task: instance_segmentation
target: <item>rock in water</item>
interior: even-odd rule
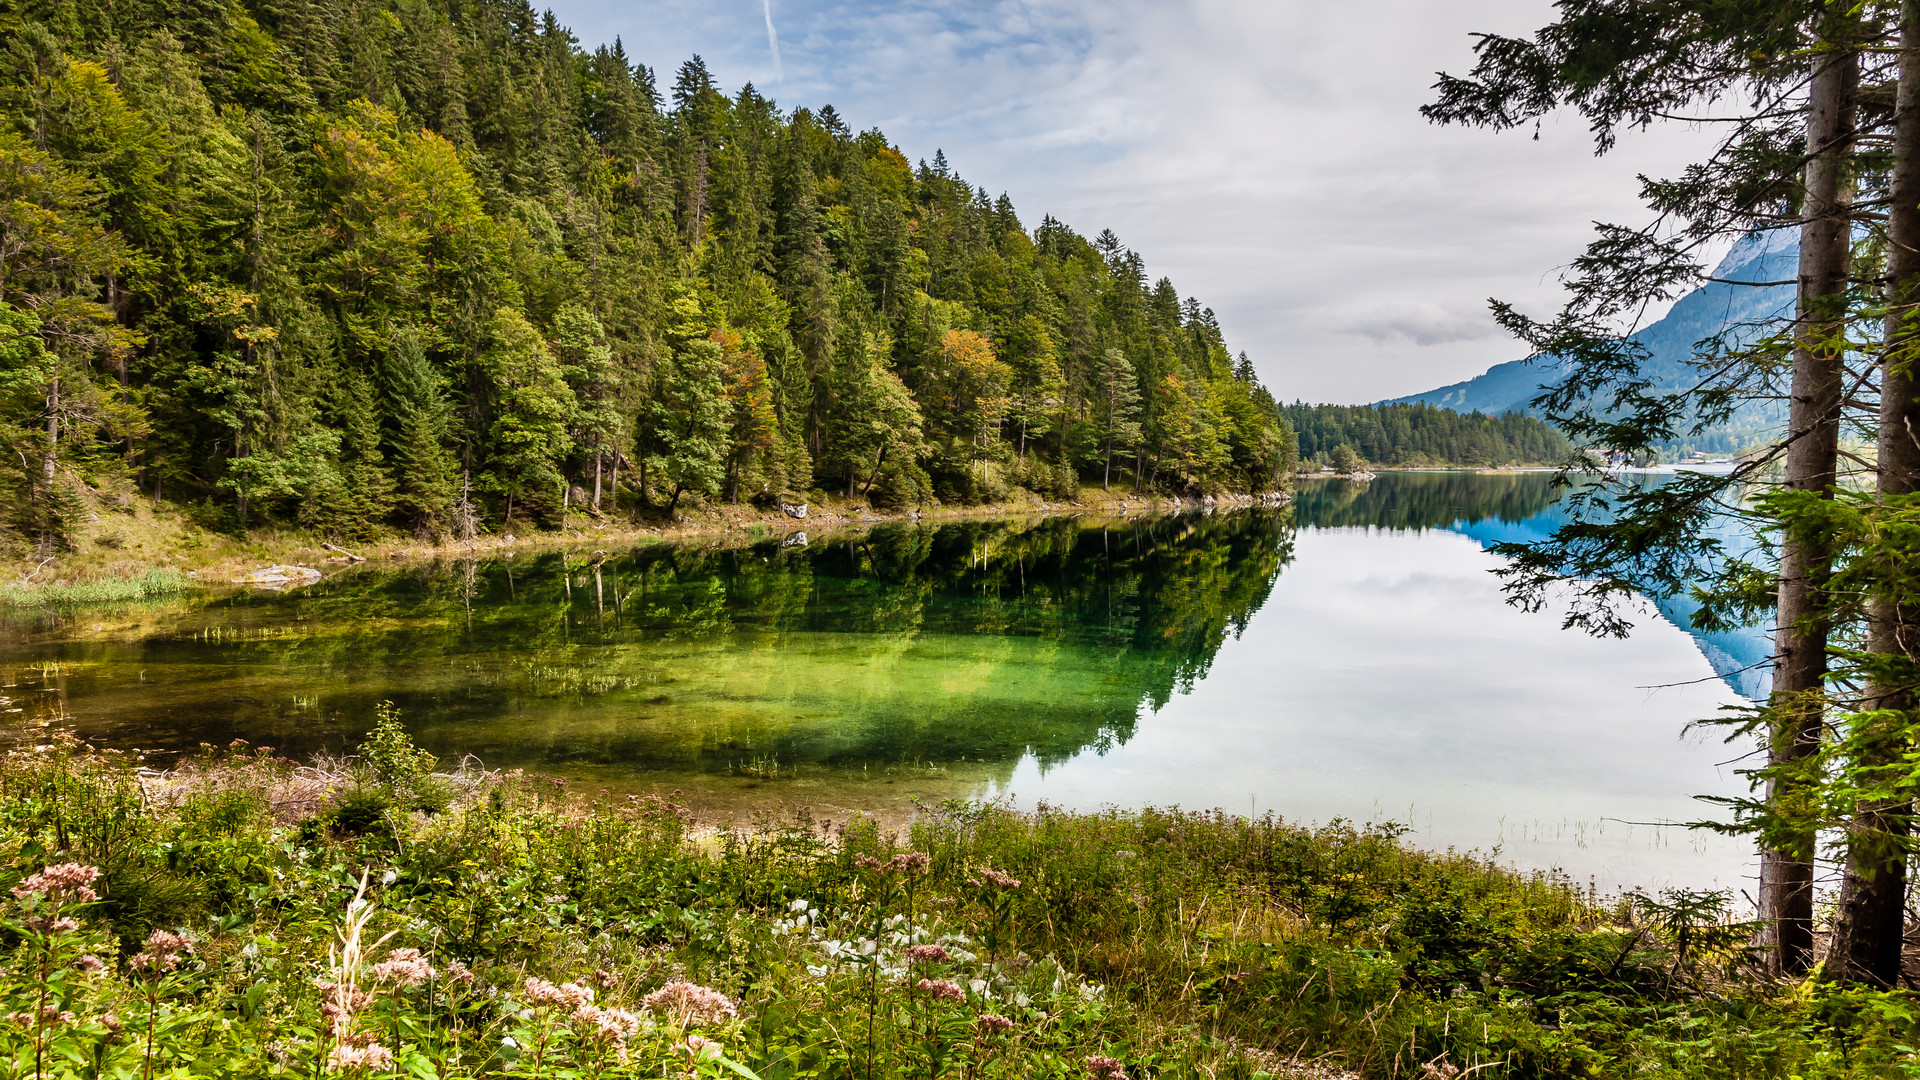
[[[791,518],[798,519],[806,519],[808,515],[808,504],[804,503],[798,504],[781,503],[781,508],[784,513]]]
[[[788,535],[782,542],[782,547],[803,547],[808,545],[808,537],[806,532],[802,531],[797,531]]]
[[[293,565],[275,565],[253,572],[240,579],[238,583],[269,589],[280,589],[311,584],[320,580],[323,576],[320,571],[308,567]]]

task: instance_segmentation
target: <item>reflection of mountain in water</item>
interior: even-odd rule
[[[1307,527],[1373,526],[1392,529],[1442,528],[1470,537],[1486,549],[1503,542],[1532,542],[1545,539],[1569,519],[1555,504],[1559,493],[1553,487],[1551,474],[1542,472],[1501,474],[1388,472],[1363,485],[1342,480],[1316,481],[1302,485],[1295,501],[1298,523]],[[1726,632],[1707,633],[1693,629],[1689,620],[1697,604],[1681,595],[1654,604],[1662,617],[1691,636],[1711,666],[1734,691],[1752,700],[1765,697],[1770,681],[1771,640],[1764,628],[1752,627]],[[1732,532],[1722,539],[1736,543]]]
[[[855,768],[903,762],[975,762],[1009,769],[1026,752],[1047,764],[1130,737],[1142,703],[1156,709],[1204,677],[1219,647],[1262,606],[1291,551],[1289,514],[1252,510],[1103,527],[1069,519],[878,528],[858,538],[784,549],[772,540],[742,550],[658,545],[600,561],[556,555],[342,574],[301,593],[231,598],[183,613],[141,640],[52,643],[31,654],[69,663],[62,689],[77,727],[102,743],[176,748],[241,736],[297,754],[354,742],[380,700],[394,700],[422,742],[440,752],[478,752],[488,764],[709,772],[803,763]]]

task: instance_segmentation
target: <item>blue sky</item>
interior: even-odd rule
[[[1461,71],[1471,63],[1471,30],[1523,33],[1551,19],[1546,0],[967,0],[852,3],[823,0],[562,0],[553,10],[588,47],[622,36],[630,56],[659,70],[663,87],[686,56],[699,52],[728,92],[749,80],[784,107],[834,105],[853,128],[880,127],[915,161],[942,149],[961,176],[1012,198],[1030,228],[1049,212],[1088,236],[1109,227],[1179,288],[1217,310],[1232,348],[1249,352],[1267,384],[1282,398],[1361,403],[1453,383],[1520,354],[1486,317],[1485,298],[1498,295],[1542,313],[1556,302],[1555,272],[1582,248],[1594,220],[1637,221],[1635,173],[1671,174],[1699,149],[1704,136],[1683,127],[1634,136],[1609,156],[1595,160],[1580,122],[1548,120],[1539,137],[1432,128],[1417,115],[1437,69]]]

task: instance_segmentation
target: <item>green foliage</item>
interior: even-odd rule
[[[1519,414],[1490,417],[1476,413],[1464,414],[1425,404],[1366,406],[1312,405],[1296,402],[1280,409],[1297,434],[1301,459],[1335,465],[1336,472],[1353,472],[1333,462],[1333,457],[1343,445],[1362,462],[1391,466],[1485,466],[1558,464],[1573,452],[1565,437],[1541,420]]]
[[[1091,475],[1170,491],[1267,490],[1282,484],[1293,459],[1292,434],[1244,358],[1235,365],[1213,314],[1163,281],[1148,283],[1138,254],[1089,242],[1050,217],[1029,232],[1010,204],[959,178],[941,156],[917,168],[876,130],[857,134],[832,110],[784,112],[749,87],[727,97],[696,57],[664,89],[617,45],[584,51],[559,24],[495,4],[330,12],[244,3],[191,12],[139,3],[126,10],[30,1],[13,13],[0,87],[0,228],[9,238],[0,275],[0,433],[23,452],[0,463],[5,539],[55,550],[71,535],[69,483],[104,477],[158,491],[223,530],[279,521],[347,539],[397,527],[427,538],[526,521],[559,527],[568,512],[678,510],[686,496],[733,501],[839,489],[891,505],[1001,498],[1015,484],[1063,498]]]
[[[0,761],[0,867],[14,884],[0,997],[22,1021],[0,1027],[0,1051],[19,1075],[302,1075],[398,1069],[438,1077],[733,1075],[798,1078],[1084,1076],[1099,1057],[1142,1077],[1285,1076],[1296,1059],[1363,1075],[1569,1078],[1594,1076],[1863,1078],[1913,1075],[1920,1014],[1907,993],[1728,982],[1719,945],[1745,934],[1709,895],[1597,899],[1554,878],[1522,876],[1468,856],[1416,853],[1389,827],[1293,827],[1277,820],[1159,811],[1086,815],[956,803],[930,810],[902,837],[860,819],[830,827],[803,814],[694,838],[686,812],[654,797],[570,804],[545,780],[475,779],[443,814],[394,829],[308,830],[303,773],[265,751],[209,751],[143,792],[132,763],[62,745]],[[403,774],[426,766],[386,715],[365,749]]]

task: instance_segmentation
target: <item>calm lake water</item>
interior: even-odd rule
[[[295,756],[354,745],[381,699],[396,701],[419,741],[439,753],[568,777],[586,789],[669,791],[711,813],[807,804],[828,817],[866,811],[897,817],[917,798],[996,797],[1090,809],[1153,804],[1406,823],[1419,843],[1494,851],[1503,860],[1618,884],[1738,885],[1748,860],[1744,844],[1650,823],[1696,820],[1710,810],[1690,797],[1743,790],[1727,761],[1745,750],[1682,736],[1683,727],[1764,688],[1745,667],[1766,655],[1759,633],[1698,639],[1682,630],[1685,612],[1651,613],[1632,639],[1603,641],[1558,629],[1558,613],[1523,614],[1502,602],[1486,543],[1549,531],[1556,521],[1546,475],[1428,474],[1303,483],[1294,506],[1125,522],[1056,518],[881,527],[856,539],[729,549],[656,545],[613,556],[552,555],[348,570],[309,588],[121,610],[19,615],[0,625],[0,707],[28,736],[53,723],[105,745],[171,752],[242,737]]]

